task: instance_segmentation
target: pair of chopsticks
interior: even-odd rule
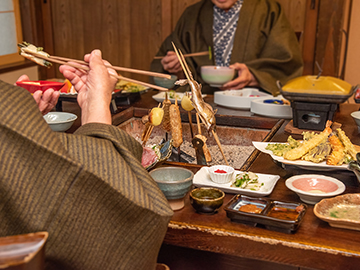
[[[56,56],[52,56],[46,57],[40,54],[35,53],[25,48],[24,47],[23,51],[38,58],[43,59],[47,61],[65,65],[71,66],[75,68],[88,71],[89,69],[89,63],[81,60],[74,59]],[[118,67],[110,65],[105,65],[106,67],[111,68],[115,70],[126,72],[130,72],[140,74],[157,77],[161,77],[169,79],[172,77],[166,74],[159,73],[141,70],[122,67]],[[117,75],[113,74],[110,74],[112,77],[141,85],[162,91],[168,91],[168,89],[166,88],[151,84],[136,80]],[[72,61],[74,63],[68,63]]]
[[[208,51],[203,51],[205,52],[200,52],[194,53],[184,54],[183,57],[187,57],[200,56],[207,56],[211,53]],[[166,56],[155,56],[154,59],[161,59],[165,57]]]

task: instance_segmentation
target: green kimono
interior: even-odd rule
[[[302,75],[303,65],[302,57],[297,38],[288,21],[281,7],[277,2],[270,0],[244,0],[239,16],[237,28],[235,34],[233,48],[230,63],[245,63],[258,82],[261,88],[277,96],[279,91],[275,81],[280,80],[282,84],[286,83],[289,79]],[[161,46],[157,54],[159,56],[166,55],[167,51],[173,50],[171,41],[184,53],[190,53],[207,51],[209,47],[213,48],[213,3],[209,0],[202,0],[186,9],[180,18],[172,34],[168,36]],[[214,65],[214,59],[204,56],[198,56],[196,57],[186,58],[187,62],[191,69],[195,79],[203,85],[203,93],[213,93],[215,89],[204,83],[200,75],[200,68],[204,65]],[[161,64],[160,60],[154,59],[151,64],[151,70],[166,73]]]
[[[167,229],[168,223],[173,213],[166,199],[146,170],[141,166],[142,147],[136,140],[120,129],[110,125],[91,123],[80,127],[74,134],[58,133],[52,131],[43,118],[30,94],[24,89],[0,81],[0,139],[1,143],[0,164],[0,236],[22,234],[40,231],[47,231],[49,236],[46,246],[46,269],[82,269],[86,270],[113,269],[155,269],[158,253]]]

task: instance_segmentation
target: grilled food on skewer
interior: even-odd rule
[[[161,103],[159,106],[154,108],[150,111],[149,115],[145,116],[142,117],[142,121],[145,125],[141,138],[143,142],[143,144],[141,145],[145,146],[151,134],[154,127],[155,126],[157,126],[161,124],[164,114],[163,108],[160,108]]]
[[[192,104],[199,116],[203,124],[204,124],[208,131],[212,129],[216,129],[216,124],[215,113],[210,105],[206,103],[203,99],[201,91],[202,86],[194,80],[189,68],[181,52],[177,50],[177,49],[173,43],[174,49],[177,55],[179,60],[187,79],[187,83],[188,83],[191,89],[192,96],[191,98]]]
[[[185,96],[184,94],[181,100],[181,107],[185,110],[189,112],[193,110],[194,108],[194,107],[190,98],[188,95],[188,94],[187,92]]]
[[[168,98],[168,94],[166,91],[165,96],[165,100],[163,102],[164,117],[163,118],[162,127],[165,131],[169,133],[171,132],[170,119],[170,110],[171,102]]]
[[[177,148],[183,143],[182,130],[181,117],[179,107],[177,101],[177,99],[175,99],[175,104],[171,104],[169,110],[170,115],[170,119],[171,133],[173,142],[173,146]]]
[[[156,126],[160,125],[163,119],[164,113],[164,112],[163,108],[157,107],[156,107],[152,109],[149,115],[149,122],[152,126]]]
[[[172,43],[176,54],[182,67],[187,79],[187,81],[191,89],[192,96],[191,101],[203,124],[204,124],[208,131],[212,130],[211,131],[214,137],[223,157],[226,164],[229,165],[224,153],[219,139],[215,130],[216,128],[216,122],[215,113],[210,105],[204,102],[201,91],[201,84],[197,83],[193,78],[192,74],[181,52],[177,50],[177,49],[174,43]]]

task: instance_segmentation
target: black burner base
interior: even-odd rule
[[[338,104],[316,103],[312,103],[293,101],[291,105],[293,112],[293,123],[294,127],[301,129],[318,130],[322,130],[325,128],[327,120],[333,120],[333,117],[338,107]]]

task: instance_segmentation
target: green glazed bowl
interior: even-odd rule
[[[191,188],[193,181],[194,176],[193,172],[187,169],[180,167],[160,167],[149,172],[151,176],[156,182],[158,186],[168,200],[174,200],[184,198]]]
[[[202,213],[212,214],[216,213],[221,206],[222,206],[224,197],[225,197],[225,193],[219,189],[215,188],[214,188],[200,187],[202,188],[197,188],[192,190],[190,193],[190,202],[193,207],[197,212]]]

